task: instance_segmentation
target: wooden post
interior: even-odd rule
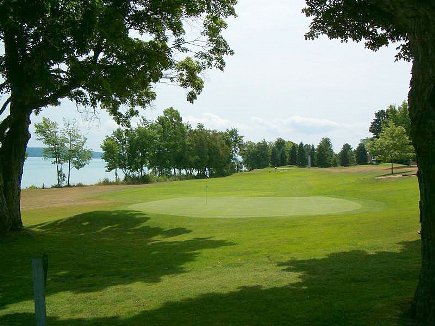
[[[35,320],[37,326],[47,326],[46,319],[46,314],[45,291],[45,278],[46,272],[44,269],[44,263],[42,258],[32,258],[32,269],[33,285],[35,308]]]

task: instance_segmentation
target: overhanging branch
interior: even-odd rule
[[[11,97],[10,95],[6,101],[5,101],[0,110],[0,116],[2,115],[11,101]]]
[[[75,83],[71,81],[71,82],[64,85],[60,87],[57,91],[52,93],[52,94],[41,99],[32,106],[36,109],[37,108],[41,108],[46,106],[55,104],[58,100],[67,96],[73,89],[77,87],[76,83]]]
[[[0,122],[0,144],[2,144],[4,140],[6,131],[7,131],[10,125],[11,116],[7,116],[4,120]]]

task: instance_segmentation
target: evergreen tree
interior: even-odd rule
[[[328,138],[322,138],[320,142],[317,147],[316,154],[317,152],[317,166],[322,168],[331,167],[333,162],[332,161],[334,156],[334,152],[333,152],[331,140]]]
[[[303,143],[302,142],[298,145],[297,160],[297,165],[300,167],[306,167],[308,162],[307,161],[307,153],[305,152],[305,148]]]
[[[298,150],[298,146],[295,144],[293,144],[290,151],[290,155],[289,164],[295,166],[298,164],[298,156],[297,154]]]
[[[354,153],[350,144],[346,143],[345,143],[342,148],[338,155],[338,158],[340,165],[346,167],[354,164],[355,160]]]
[[[355,151],[356,161],[357,164],[360,165],[364,165],[368,163],[368,154],[365,145],[361,141]]]

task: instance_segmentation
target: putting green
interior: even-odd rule
[[[130,206],[131,209],[143,211],[148,213],[209,218],[231,218],[254,217],[281,216],[310,215],[319,215],[330,214],[354,211],[361,208],[360,204],[353,201],[330,197],[311,196],[313,197],[209,197],[206,202],[205,197],[195,197],[175,198],[141,203]]]

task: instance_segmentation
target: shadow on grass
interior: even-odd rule
[[[404,313],[409,305],[417,280],[419,265],[419,241],[401,243],[403,249],[398,252],[381,252],[370,254],[364,251],[355,251],[335,253],[324,258],[303,260],[291,260],[278,264],[284,271],[300,273],[300,282],[281,287],[265,288],[261,286],[243,287],[228,293],[210,293],[197,297],[177,302],[168,302],[156,310],[140,311],[133,317],[126,319],[115,317],[111,318],[77,319],[61,320],[57,318],[49,318],[49,325],[61,326],[92,325],[410,325],[411,321],[405,317]],[[30,324],[33,318],[32,314],[7,315],[0,319],[0,325],[6,325],[15,318]]]
[[[49,266],[47,295],[67,291],[78,293],[94,292],[112,286],[141,282],[159,282],[162,276],[186,272],[183,265],[194,260],[202,250],[232,245],[230,242],[205,238],[178,239],[175,237],[189,234],[190,230],[183,228],[164,229],[147,225],[149,218],[141,212],[131,211],[96,211],[78,215],[65,219],[36,226],[42,232],[29,232],[1,240],[0,267],[0,309],[6,305],[32,299],[31,257],[47,253],[49,257]],[[23,322],[16,324],[27,325]],[[0,325],[5,325],[1,320]]]

